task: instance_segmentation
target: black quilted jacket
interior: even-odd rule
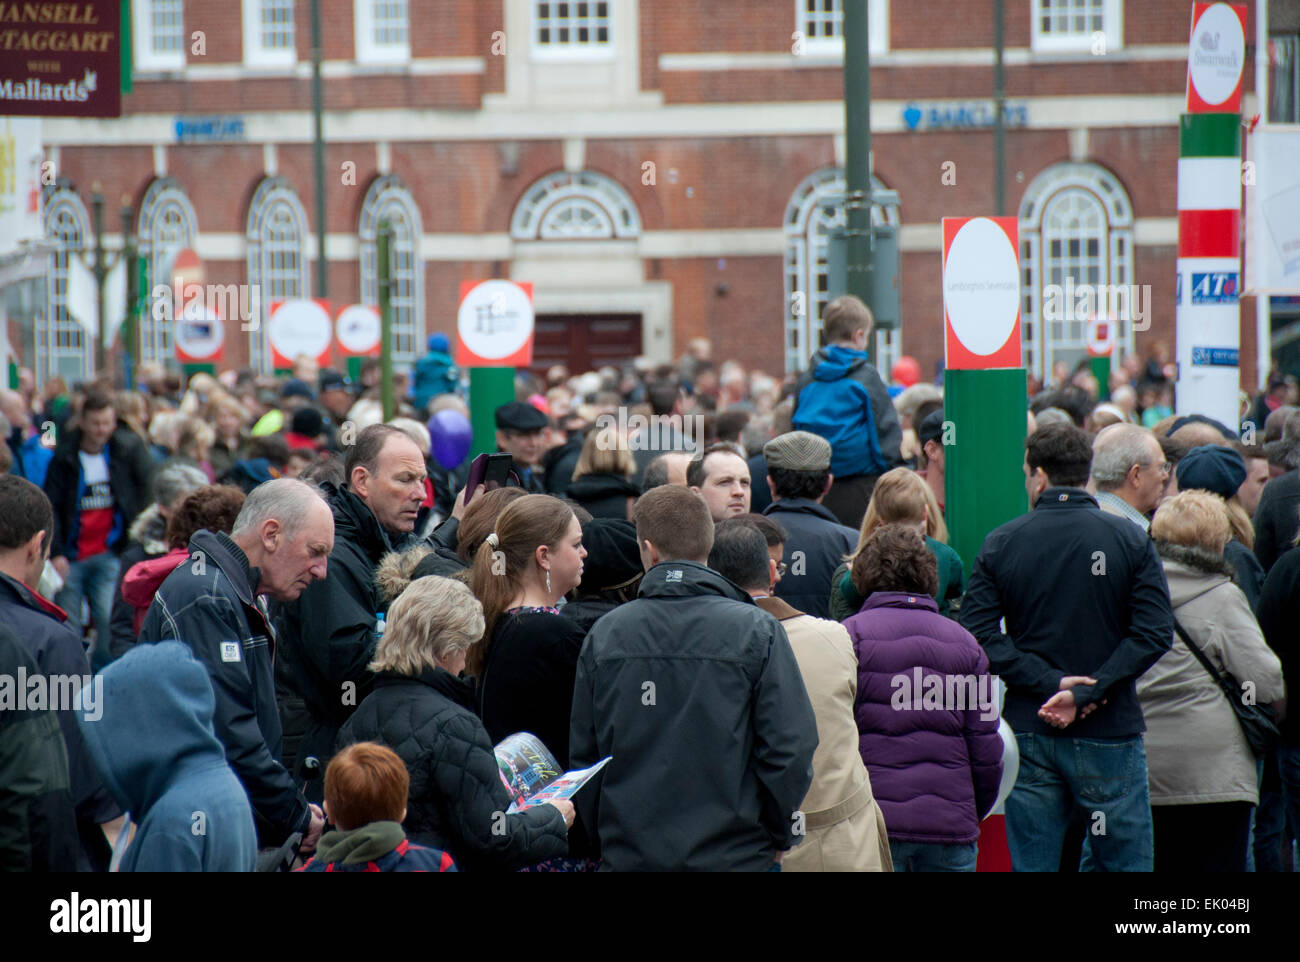
[[[519,814],[505,815],[511,799],[502,780],[486,730],[469,706],[475,701],[472,686],[439,668],[414,677],[389,673],[376,674],[373,690],[339,732],[338,749],[357,741],[373,741],[388,746],[404,760],[410,776],[409,802],[404,827],[411,841],[449,851],[461,871],[509,871],[569,853],[564,819],[556,807],[545,804]]]

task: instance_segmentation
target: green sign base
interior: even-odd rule
[[[1090,371],[1097,380],[1099,387],[1098,402],[1105,402],[1110,400],[1109,381],[1111,370],[1111,358],[1103,356],[1089,358]]]
[[[470,369],[469,397],[473,435],[473,442],[470,453],[471,458],[483,453],[496,452],[494,411],[499,407],[515,399],[514,383],[515,371],[514,367],[476,367]]]
[[[944,374],[945,410],[945,518],[949,531],[949,542],[962,558],[968,577],[985,536],[995,527],[1024,513],[1028,507],[1023,470],[1027,429],[1027,376],[1024,368],[984,370],[949,370]]]

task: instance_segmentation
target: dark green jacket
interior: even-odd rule
[[[938,568],[938,587],[934,596],[938,606],[939,613],[954,619],[964,591],[965,575],[960,556],[948,545],[926,535],[925,540],[927,546],[936,557]],[[848,563],[842,563],[836,570],[832,578],[832,588],[830,602],[830,618],[841,622],[859,611],[865,599],[857,591],[852,582]]]

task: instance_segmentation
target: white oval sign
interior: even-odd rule
[[[944,267],[944,304],[954,333],[963,346],[977,356],[991,355],[1004,345],[1014,329],[1019,309],[1019,269],[1016,254],[1007,235],[996,223],[986,218],[976,218],[962,226],[952,241]]]
[[[329,346],[333,332],[333,325],[328,313],[322,306],[309,299],[292,299],[281,303],[271,316],[268,327],[268,336],[273,347],[285,358],[291,360],[302,354],[315,358],[322,354]]]
[[[1189,67],[1192,84],[1200,98],[1210,106],[1222,104],[1232,96],[1238,85],[1244,68],[1245,40],[1240,20],[1228,3],[1216,3],[1205,11],[1197,22],[1191,38],[1189,57]]]
[[[379,345],[381,338],[381,319],[377,308],[359,304],[346,307],[339,315],[336,322],[337,339],[344,349],[351,353],[358,354],[368,353]]]
[[[517,284],[503,280],[489,280],[478,285],[469,292],[461,303],[458,314],[458,333],[462,343],[468,350],[479,357],[490,360],[508,357],[523,348],[532,334],[534,323],[533,307],[526,292]]]
[[[177,349],[189,357],[201,359],[211,357],[219,352],[224,341],[224,324],[214,311],[210,309],[199,298],[189,301],[184,307],[176,324],[174,337]]]

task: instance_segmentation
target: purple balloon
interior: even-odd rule
[[[431,436],[432,450],[434,457],[444,469],[453,470],[464,461],[471,447],[473,439],[472,427],[468,419],[457,410],[441,410],[429,420],[427,426]]]

